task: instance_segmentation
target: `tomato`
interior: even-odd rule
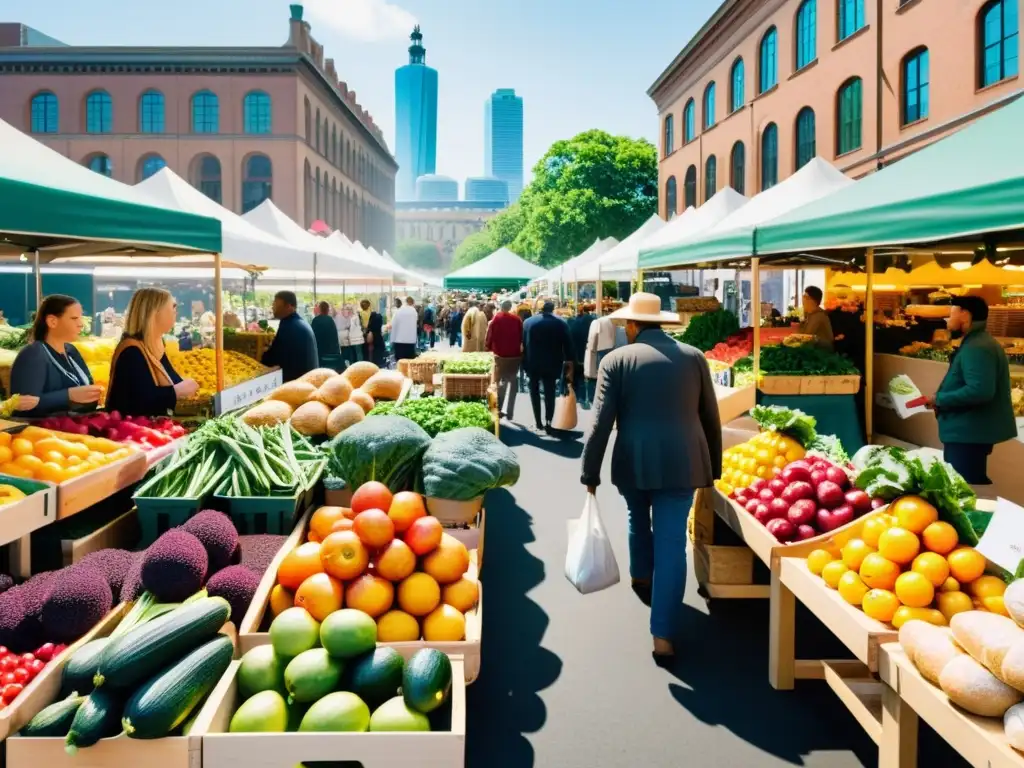
[[[45,643],[36,650],[34,654],[37,659],[46,662],[50,661],[54,655],[54,651],[56,646],[52,643]]]
[[[46,666],[45,662],[38,659],[28,664],[27,668],[33,678],[44,670]]]
[[[10,672],[18,666],[18,659],[16,656],[8,655],[0,660],[0,673]]]
[[[13,671],[11,672],[7,672],[0,676],[0,687],[1,687],[18,682]]]
[[[7,684],[0,693],[0,699],[6,704],[12,703],[25,688],[22,684]]]
[[[18,683],[23,685],[28,683],[32,676],[27,668],[18,668],[12,673],[11,673],[14,679],[13,682]]]
[[[24,653],[19,657],[21,661],[29,662],[34,661],[36,657],[33,653]]]

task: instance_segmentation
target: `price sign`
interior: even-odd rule
[[[1024,508],[1002,498],[998,498],[994,513],[976,548],[980,552],[990,561],[1011,573],[1015,573],[1024,555]]]
[[[263,399],[283,383],[283,377],[280,369],[275,369],[265,374],[229,388],[215,395],[215,412],[218,416],[224,413],[249,406]]]

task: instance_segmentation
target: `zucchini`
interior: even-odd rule
[[[61,689],[64,695],[75,693],[84,696],[90,694],[94,687],[93,679],[100,665],[100,660],[108,645],[112,642],[111,638],[107,637],[90,641],[84,644],[73,653],[66,663],[62,672],[62,682]]]
[[[121,717],[125,698],[121,691],[105,688],[95,690],[83,701],[77,710],[65,739],[65,751],[73,756],[79,748],[93,746],[102,739],[119,735],[121,731]]]
[[[85,697],[73,693],[71,696],[51,704],[43,709],[24,726],[18,734],[23,737],[66,737],[76,714],[81,704],[85,701]]]
[[[214,637],[228,620],[230,613],[229,603],[221,597],[207,597],[182,605],[171,612],[149,622],[110,643],[102,657],[94,681],[96,687],[107,686],[119,689],[132,689],[167,666],[175,662],[198,645]]]
[[[126,704],[122,718],[123,731],[130,737],[137,739],[153,739],[166,737],[190,717],[193,711],[215,686],[230,664],[234,650],[233,642],[225,635],[219,635],[197,648],[185,657],[138,688]]]

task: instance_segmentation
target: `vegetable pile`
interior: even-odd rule
[[[76,478],[88,472],[138,453],[136,449],[101,437],[60,432],[32,425],[16,433],[0,432],[0,474],[57,483]]]
[[[724,341],[718,343],[704,354],[707,359],[724,363],[731,366],[741,359],[750,356],[753,350],[753,329],[749,328],[730,336]]]
[[[0,645],[0,710],[13,703],[28,684],[44,670],[47,664],[64,651],[66,646],[61,644],[48,643],[42,645],[33,652],[18,654]]]
[[[411,420],[420,425],[432,438],[441,433],[461,428],[474,426],[489,430],[494,428],[493,416],[483,401],[451,401],[438,397],[424,397],[413,399],[408,399],[399,405],[392,402],[382,402],[377,404],[367,416],[389,415],[402,416]]]
[[[180,352],[175,341],[167,344],[167,356],[173,367],[182,377],[195,379],[200,385],[195,398],[212,398],[217,391],[216,380],[216,359],[214,350],[206,348]],[[224,350],[224,362],[225,386],[230,387],[266,373],[268,369],[255,360],[237,352]]]
[[[673,334],[675,338],[704,352],[711,350],[717,344],[738,333],[740,329],[737,316],[729,310],[719,309],[719,310],[698,315],[692,319],[686,329],[681,334]]]
[[[814,346],[793,346],[777,345],[764,347],[761,349],[760,370],[765,375],[813,376],[848,375],[855,375],[859,372],[848,359],[836,353],[827,351]],[[753,363],[752,358],[744,358],[736,362],[735,367],[737,371],[752,371]]]
[[[37,426],[66,433],[104,437],[115,442],[131,443],[146,451],[165,445],[185,435],[186,431],[183,425],[165,416],[152,418],[144,416],[123,416],[116,411],[74,416],[70,415],[49,417],[38,421]]]
[[[469,374],[488,375],[492,373],[494,364],[493,354],[489,352],[476,352],[472,353],[465,353],[443,360],[442,369],[445,374]]]
[[[328,455],[328,476],[344,481],[348,487],[355,488],[374,480],[380,481],[394,492],[412,488],[420,467],[422,457],[432,439],[419,425],[406,418],[389,415],[383,415],[363,420],[336,436],[325,448]]]

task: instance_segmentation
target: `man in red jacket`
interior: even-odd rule
[[[518,374],[522,356],[523,328],[522,320],[512,312],[512,302],[507,300],[501,303],[500,311],[493,318],[488,326],[484,347],[495,355],[495,376],[497,383],[498,407],[502,417],[507,417],[509,421],[513,421],[515,403],[518,392]],[[506,397],[511,390],[506,412]]]

